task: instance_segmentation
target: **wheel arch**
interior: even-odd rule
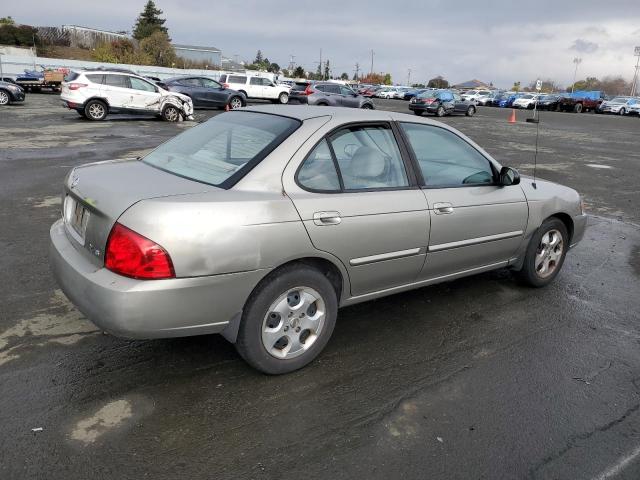
[[[107,107],[108,109],[111,108],[109,103],[107,99],[103,97],[97,96],[93,96],[87,99],[86,99],[82,105],[83,109],[90,101],[97,100],[103,102]]]
[[[545,221],[552,218],[557,218],[566,226],[569,237],[569,245],[573,237],[574,229],[574,225],[572,217],[568,214],[564,212],[558,212],[551,215],[545,219]]]
[[[281,270],[296,265],[310,266],[324,274],[332,284],[336,292],[338,305],[341,305],[341,300],[347,297],[350,290],[350,286],[347,271],[342,267],[338,266],[338,261],[331,260],[322,256],[304,256],[297,258],[288,260],[272,269],[263,277],[256,284],[247,298],[247,300],[265,283],[269,281]],[[236,343],[238,332],[242,318],[242,312],[240,312],[232,318],[227,326],[221,333],[224,338],[232,343]]]

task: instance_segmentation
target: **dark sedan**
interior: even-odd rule
[[[427,91],[422,93],[411,99],[409,109],[417,115],[421,115],[426,112],[441,117],[445,115],[456,113],[463,113],[468,116],[473,116],[476,112],[476,101],[463,100],[459,94],[446,90],[438,90],[436,91]]]
[[[553,94],[549,94],[542,97],[538,102],[537,108],[540,110],[560,111],[560,102],[563,98],[562,95]]]
[[[363,97],[345,85],[329,82],[319,82],[314,84],[308,84],[304,89],[293,87],[290,96],[290,102],[296,102],[310,105],[325,106],[338,106],[354,108],[374,109],[375,107],[371,99]]]
[[[13,83],[5,82],[0,80],[0,105],[6,105],[13,102],[22,102],[25,98],[25,94],[23,88]]]
[[[197,77],[174,77],[158,82],[158,85],[170,91],[180,93],[189,96],[193,102],[194,108],[224,108],[227,106],[231,109],[236,109],[245,106],[247,102],[244,94],[235,90],[229,89],[218,82],[212,79],[205,77]]]

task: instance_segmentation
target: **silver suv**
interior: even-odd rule
[[[336,83],[328,82],[323,82],[307,85],[304,91],[300,90],[296,91],[292,90],[290,100],[310,105],[323,106],[338,106],[354,108],[376,109],[371,99],[361,96],[347,86]]]

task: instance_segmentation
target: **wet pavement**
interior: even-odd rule
[[[62,108],[56,95],[30,95],[26,104],[0,109],[0,271],[7,273],[0,287],[0,479],[278,478],[385,479],[640,479],[640,306],[639,119],[558,113],[543,114],[540,129],[538,175],[576,188],[586,197],[592,217],[584,241],[568,255],[562,273],[550,287],[536,290],[518,286],[508,271],[498,271],[413,291],[342,309],[332,338],[324,353],[307,368],[286,376],[266,377],[248,367],[225,340],[217,336],[148,341],[121,340],[101,333],[69,304],[49,274],[47,257],[48,227],[59,215],[59,195],[62,179],[70,167],[91,161],[137,156],[194,123],[169,124],[155,119],[114,118],[93,124]],[[520,124],[508,125],[506,109],[481,108],[476,118],[452,117],[443,120],[469,135],[502,162],[531,174],[535,125],[522,122],[527,112],[518,112]],[[405,111],[406,102],[381,100],[378,107]],[[217,112],[196,112],[199,120]]]

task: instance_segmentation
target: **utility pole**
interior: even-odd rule
[[[371,75],[373,74],[374,56],[374,52],[372,48],[371,53],[371,64],[370,73]]]
[[[582,59],[578,57],[573,58],[573,62],[575,65],[574,75],[573,80],[571,91],[572,95],[574,92],[576,78],[578,66],[582,61]]]
[[[290,54],[290,60],[288,70],[293,71],[295,68],[295,64],[294,60],[296,55]]]
[[[407,86],[411,86],[410,80],[411,76],[411,70],[409,67],[408,71],[407,82]]]
[[[358,81],[359,79],[359,63],[356,63],[355,66],[355,80]]]
[[[635,96],[637,91],[636,87],[638,79],[639,72],[640,66],[640,46],[636,46],[635,48],[634,55],[638,57],[638,59],[636,63],[634,76],[632,82],[632,86],[630,95]]]

